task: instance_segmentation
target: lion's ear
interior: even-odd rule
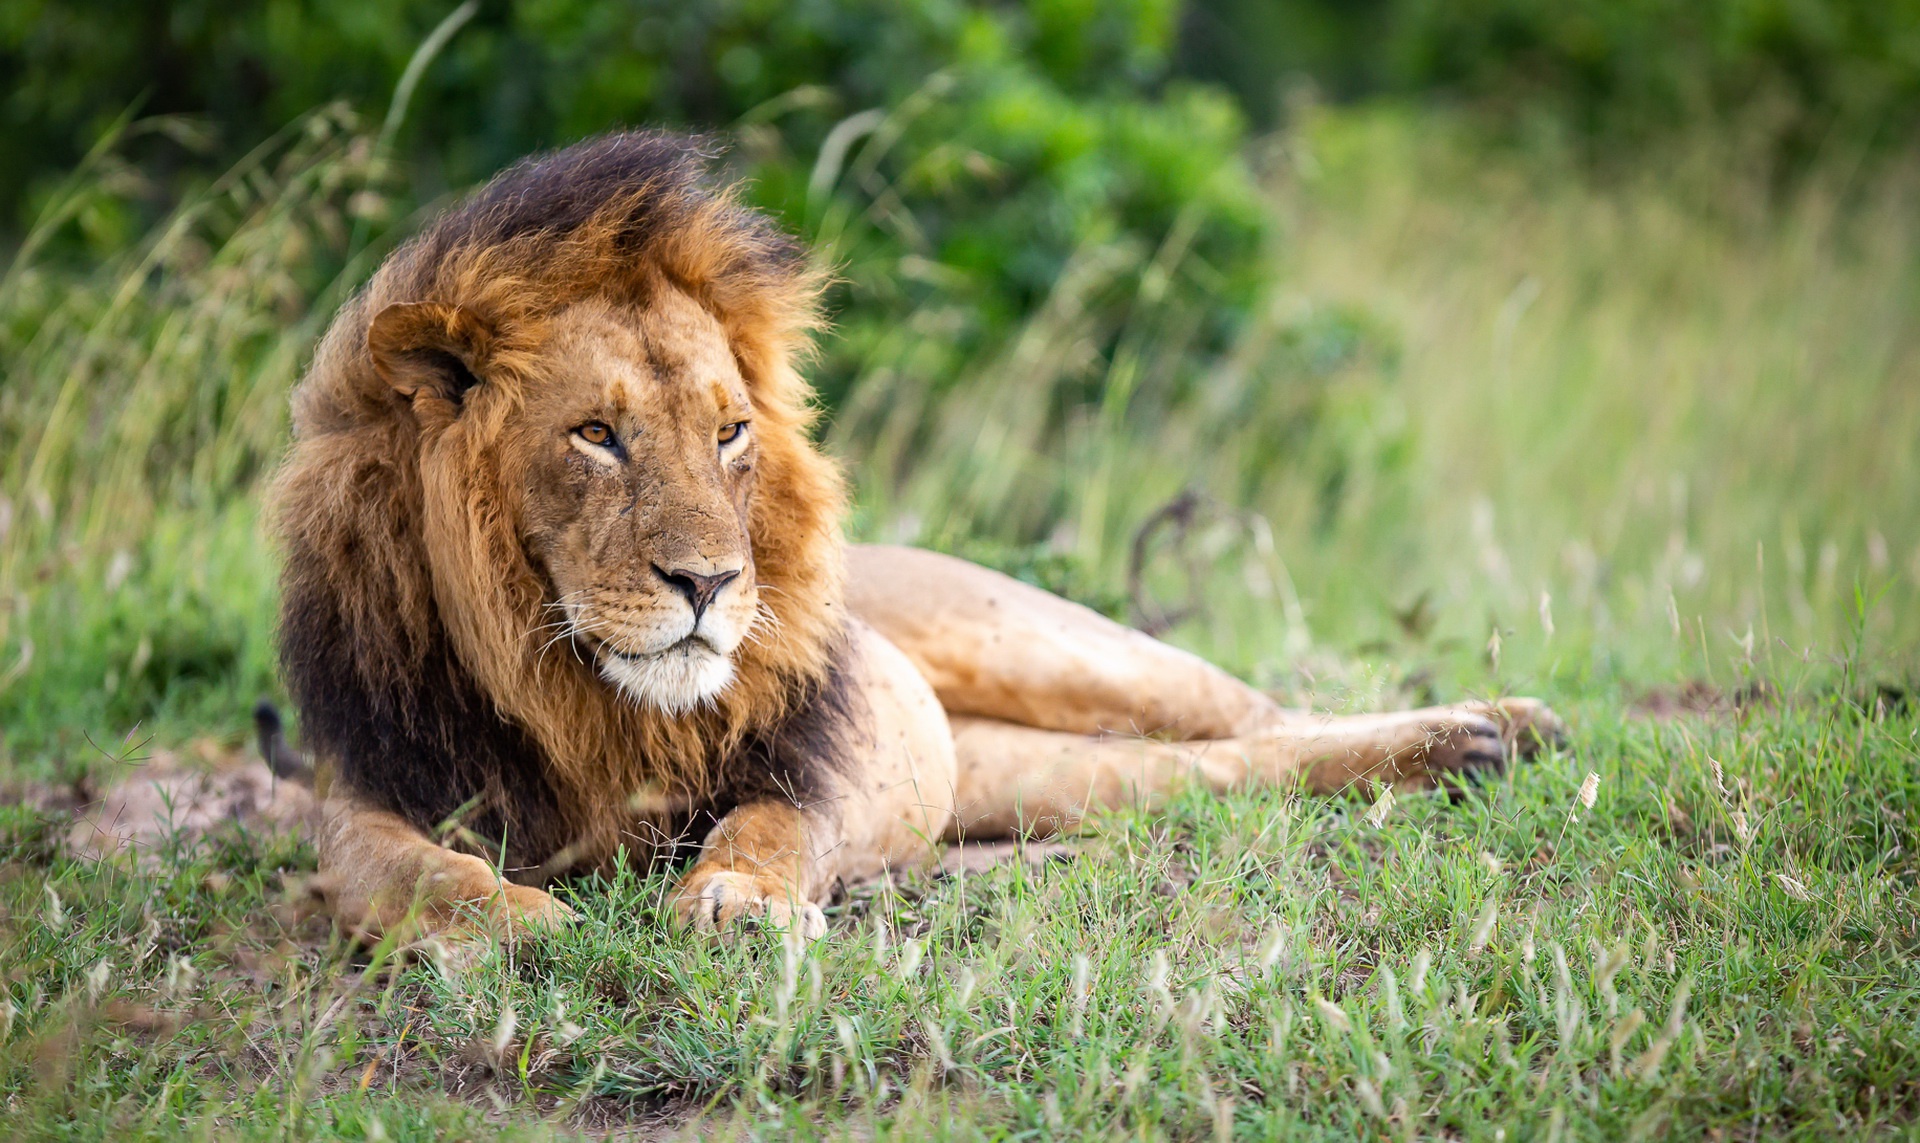
[[[430,396],[458,405],[465,392],[481,382],[493,330],[468,308],[443,303],[422,302],[390,305],[374,317],[367,334],[367,346],[377,373],[396,391],[412,400]]]

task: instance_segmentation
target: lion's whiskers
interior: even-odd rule
[[[756,605],[754,614],[743,633],[743,642],[750,642],[758,646],[765,647],[769,646],[768,639],[778,635],[784,627],[784,622],[765,600],[760,600]]]
[[[534,653],[535,658],[542,656],[550,648],[562,640],[567,640],[572,648],[576,661],[584,665],[585,661],[581,656],[575,631],[569,622],[565,627],[550,638],[539,648]]]
[[[523,639],[530,640],[547,630],[556,632],[532,653],[537,660],[562,639],[568,641],[576,662],[584,666],[588,662],[582,655],[577,636],[581,633],[574,607],[581,599],[593,592],[594,588],[582,588],[561,595],[540,605],[542,612],[560,611],[561,617],[550,622],[535,625],[523,634]]]

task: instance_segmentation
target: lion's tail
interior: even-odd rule
[[[314,780],[313,766],[307,756],[290,746],[285,737],[283,723],[277,708],[271,701],[263,699],[254,707],[253,716],[260,753],[276,778],[311,788]]]

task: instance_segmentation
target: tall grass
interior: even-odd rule
[[[938,406],[915,400],[909,371],[881,372],[831,438],[901,533],[1052,542],[1120,582],[1133,527],[1182,488],[1195,487],[1236,510],[1215,545],[1237,537],[1242,556],[1215,565],[1204,621],[1175,635],[1248,669],[1310,641],[1347,648],[1425,628],[1482,646],[1500,629],[1510,661],[1538,670],[1699,671],[1787,648],[1830,648],[1857,623],[1856,587],[1871,601],[1862,620],[1878,651],[1913,647],[1920,568],[1920,335],[1920,235],[1913,224],[1920,170],[1883,168],[1866,181],[1838,158],[1784,195],[1740,167],[1738,145],[1703,136],[1675,152],[1692,160],[1603,186],[1550,157],[1498,154],[1431,113],[1323,113],[1278,142],[1272,195],[1288,221],[1265,305],[1199,387],[1178,387],[1169,360],[1191,347],[1193,318],[1156,305],[1156,275],[1205,272],[1170,252],[1090,251],[1015,345]],[[1117,355],[1092,356],[1104,312],[1078,304],[1090,284],[1117,273],[1138,287]],[[1305,601],[1305,632],[1286,606],[1289,581]]]
[[[1217,317],[1197,304],[1211,273],[1180,224],[1154,249],[1116,240],[1085,246],[1032,317],[973,361],[957,389],[924,384],[928,368],[946,370],[955,301],[939,293],[894,334],[869,344],[825,439],[850,465],[860,491],[859,534],[953,547],[1023,566],[1051,558],[1086,596],[1122,598],[1135,528],[1185,489],[1202,494],[1198,525],[1150,547],[1143,587],[1170,608],[1192,593],[1199,605],[1170,635],[1269,683],[1300,682],[1299,667],[1362,652],[1391,661],[1491,659],[1471,685],[1533,686],[1705,672],[1730,682],[1756,658],[1852,645],[1910,662],[1920,581],[1920,370],[1911,318],[1920,296],[1915,170],[1881,167],[1868,177],[1837,157],[1783,197],[1710,138],[1690,162],[1601,185],[1549,156],[1497,153],[1431,114],[1321,113],[1269,144],[1271,207],[1285,220],[1262,305],[1223,343]],[[57,200],[0,285],[0,725],[15,763],[82,757],[82,732],[119,735],[139,720],[237,734],[246,701],[272,686],[273,559],[258,535],[257,486],[284,443],[286,395],[326,318],[370,268],[392,209],[373,138],[334,109],[291,126],[123,251],[76,266],[47,241],[131,179],[105,146]]]
[[[1415,118],[1330,121],[1307,137],[1318,169],[1304,176],[1293,287],[1309,298],[1367,304],[1404,339],[1396,387],[1415,443],[1410,475],[1421,493],[1406,528],[1440,569],[1451,596],[1481,595],[1509,621],[1529,615],[1539,591],[1552,591],[1561,627],[1586,623],[1614,650],[1677,616],[1722,657],[1749,628],[1797,647],[1829,647],[1856,622],[1855,587],[1881,600],[1863,620],[1881,652],[1915,645],[1914,605],[1920,572],[1920,331],[1911,319],[1920,303],[1920,166],[1885,168],[1866,180],[1840,155],[1785,193],[1745,169],[1739,143],[1705,135],[1616,185],[1595,189],[1564,167],[1463,163],[1457,137]],[[1380,532],[1356,518],[1349,530],[1360,563]],[[1398,178],[1378,173],[1408,159],[1417,164]]]
[[[286,443],[287,395],[327,317],[366,265],[351,257],[360,221],[386,209],[372,143],[344,110],[325,109],[288,128],[178,206],[139,241],[89,266],[71,266],[49,236],[140,186],[106,143],[51,203],[0,284],[0,600],[0,721],[10,743],[73,749],[85,731],[124,733],[136,721],[161,716],[223,728],[272,674],[273,564],[256,527],[258,485]]]

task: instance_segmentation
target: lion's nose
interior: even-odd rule
[[[652,568],[660,578],[686,598],[692,608],[696,626],[710,605],[724,587],[740,576],[740,568],[714,574],[704,574],[685,569],[667,570],[656,564]]]

